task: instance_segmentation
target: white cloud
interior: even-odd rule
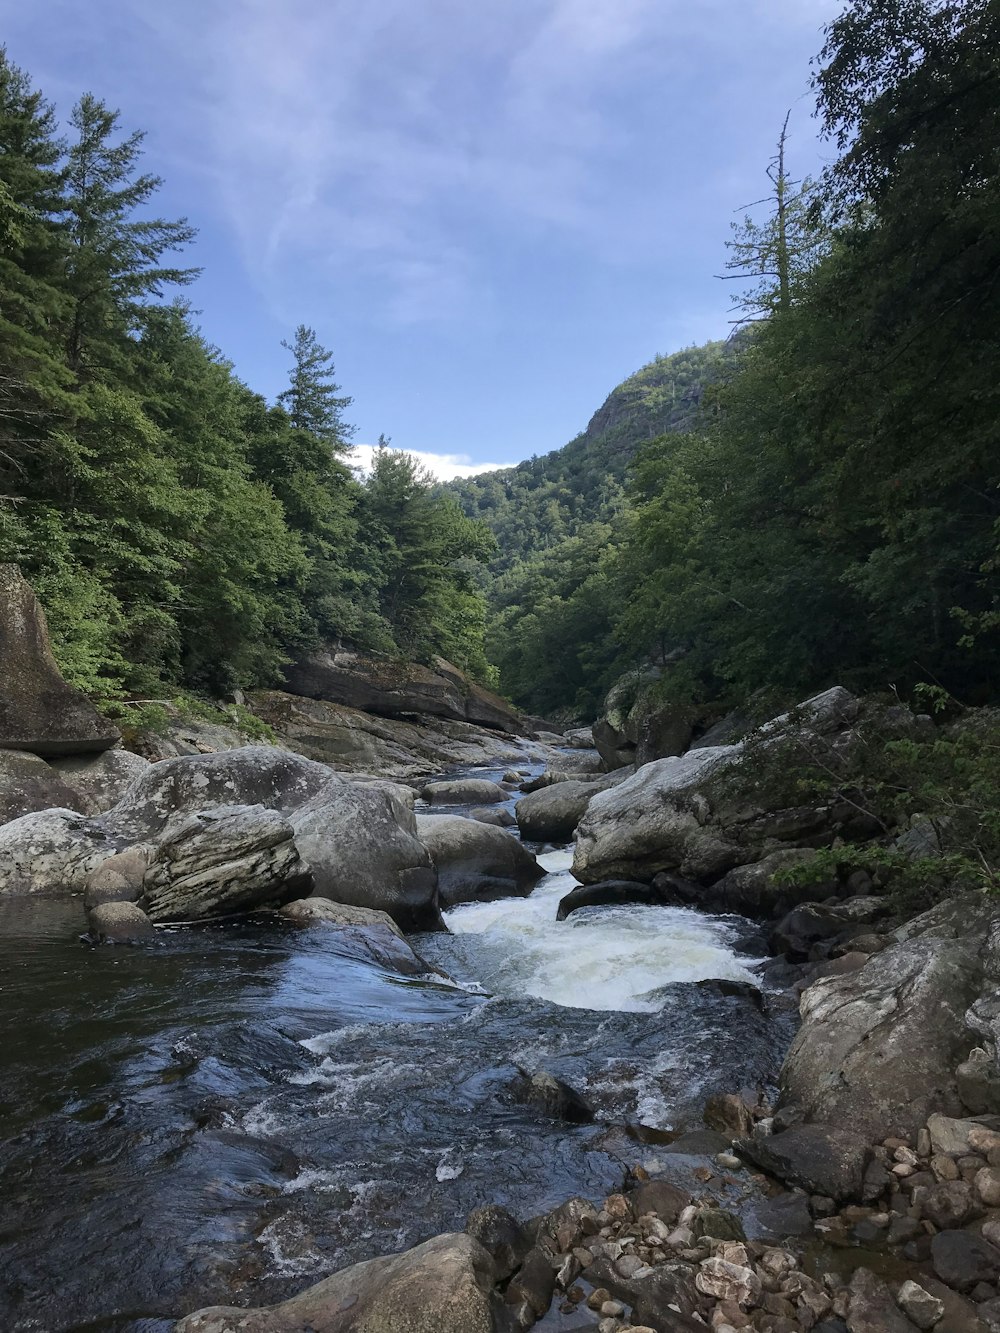
[[[514,463],[473,463],[468,454],[441,454],[432,452],[409,450],[401,450],[419,462],[440,481],[448,481],[456,478],[473,476],[485,472],[514,467]],[[372,459],[377,446],[369,444],[358,444],[353,447],[350,461],[352,465],[364,473],[370,471]]]

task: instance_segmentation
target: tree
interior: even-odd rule
[[[145,134],[139,130],[116,142],[120,114],[86,93],[73,109],[71,121],[76,136],[69,149],[67,170],[70,253],[67,277],[73,305],[67,340],[67,355],[71,368],[81,376],[91,375],[115,353],[116,346],[136,328],[145,301],[163,294],[167,287],[191,283],[200,270],[161,264],[165,253],[182,250],[197,234],[185,218],[173,221],[136,215],[145,207],[162,184],[161,177],[137,171]]]
[[[786,164],[789,112],[782,126],[775,155],[765,170],[772,187],[769,195],[748,207],[753,208],[766,203],[771,210],[766,220],[759,224],[747,213],[740,224],[732,223],[733,237],[727,244],[731,256],[725,266],[731,278],[754,281],[754,285],[739,297],[737,307],[744,313],[735,323],[742,324],[790,309],[797,281],[814,267],[822,250],[822,242],[811,205],[814,188],[812,181],[796,181],[789,176]]]
[[[278,402],[284,406],[292,423],[297,429],[308,431],[335,452],[343,454],[348,452],[355,428],[344,423],[342,412],[354,401],[350,396],[338,396],[340,386],[334,382],[333,354],[319,343],[314,329],[301,324],[296,330],[293,343],[282,341],[282,346],[292,353],[294,360],[289,387],[278,395]]]

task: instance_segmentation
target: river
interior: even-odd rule
[[[0,1327],[9,1333],[166,1333],[176,1318],[204,1304],[276,1301],[348,1263],[415,1244],[435,1233],[460,1227],[472,1207],[495,1200],[525,1218],[578,1193],[595,1198],[622,1184],[624,1164],[642,1161],[676,1128],[697,1125],[706,1095],[772,1081],[788,1036],[788,1015],[754,999],[748,923],[675,908],[593,907],[556,923],[557,901],[572,885],[566,848],[541,854],[548,873],[528,898],[459,906],[447,916],[451,934],[414,937],[416,950],[453,980],[399,978],[345,955],[335,930],[297,928],[267,915],[234,924],[160,930],[151,947],[90,949],[78,941],[84,918],[78,901],[0,901]],[[580,1127],[552,1122],[510,1095],[518,1068],[548,1070],[571,1083],[595,1105],[598,1122]]]

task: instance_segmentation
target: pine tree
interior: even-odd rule
[[[164,254],[182,249],[194,239],[197,231],[184,219],[172,221],[137,216],[162,184],[161,177],[137,171],[145,133],[137,131],[115,142],[119,129],[119,113],[87,93],[77,104],[70,119],[77,136],[69,149],[67,173],[71,250],[68,278],[74,306],[67,339],[67,356],[74,371],[86,377],[114,357],[116,344],[135,329],[144,301],[161,295],[166,287],[191,283],[200,270],[161,264]]]
[[[341,387],[333,381],[334,371],[333,354],[318,342],[315,330],[301,324],[296,330],[293,343],[283,341],[282,346],[292,353],[294,360],[289,387],[278,395],[278,401],[286,410],[293,426],[309,432],[325,442],[335,453],[347,453],[355,428],[344,422],[342,413],[354,400],[348,396],[338,396]]]
[[[64,266],[62,143],[58,137],[54,109],[0,47],[0,493],[6,501],[28,499],[42,479],[49,490],[57,480],[62,449],[58,433],[71,408],[68,395],[71,378],[64,362],[61,331],[67,305],[61,286]]]

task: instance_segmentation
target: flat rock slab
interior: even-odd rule
[[[735,1147],[738,1153],[782,1181],[799,1185],[811,1193],[827,1196],[839,1201],[861,1199],[865,1169],[871,1150],[867,1141],[851,1131],[827,1124],[812,1123],[794,1126],[778,1134],[759,1138],[751,1137],[739,1139]]]
[[[86,697],[65,681],[52,653],[44,613],[17,565],[4,564],[0,566],[0,679],[4,683],[0,699],[0,748],[29,751],[43,757],[99,752],[116,744],[121,738],[117,727],[100,715]]]

